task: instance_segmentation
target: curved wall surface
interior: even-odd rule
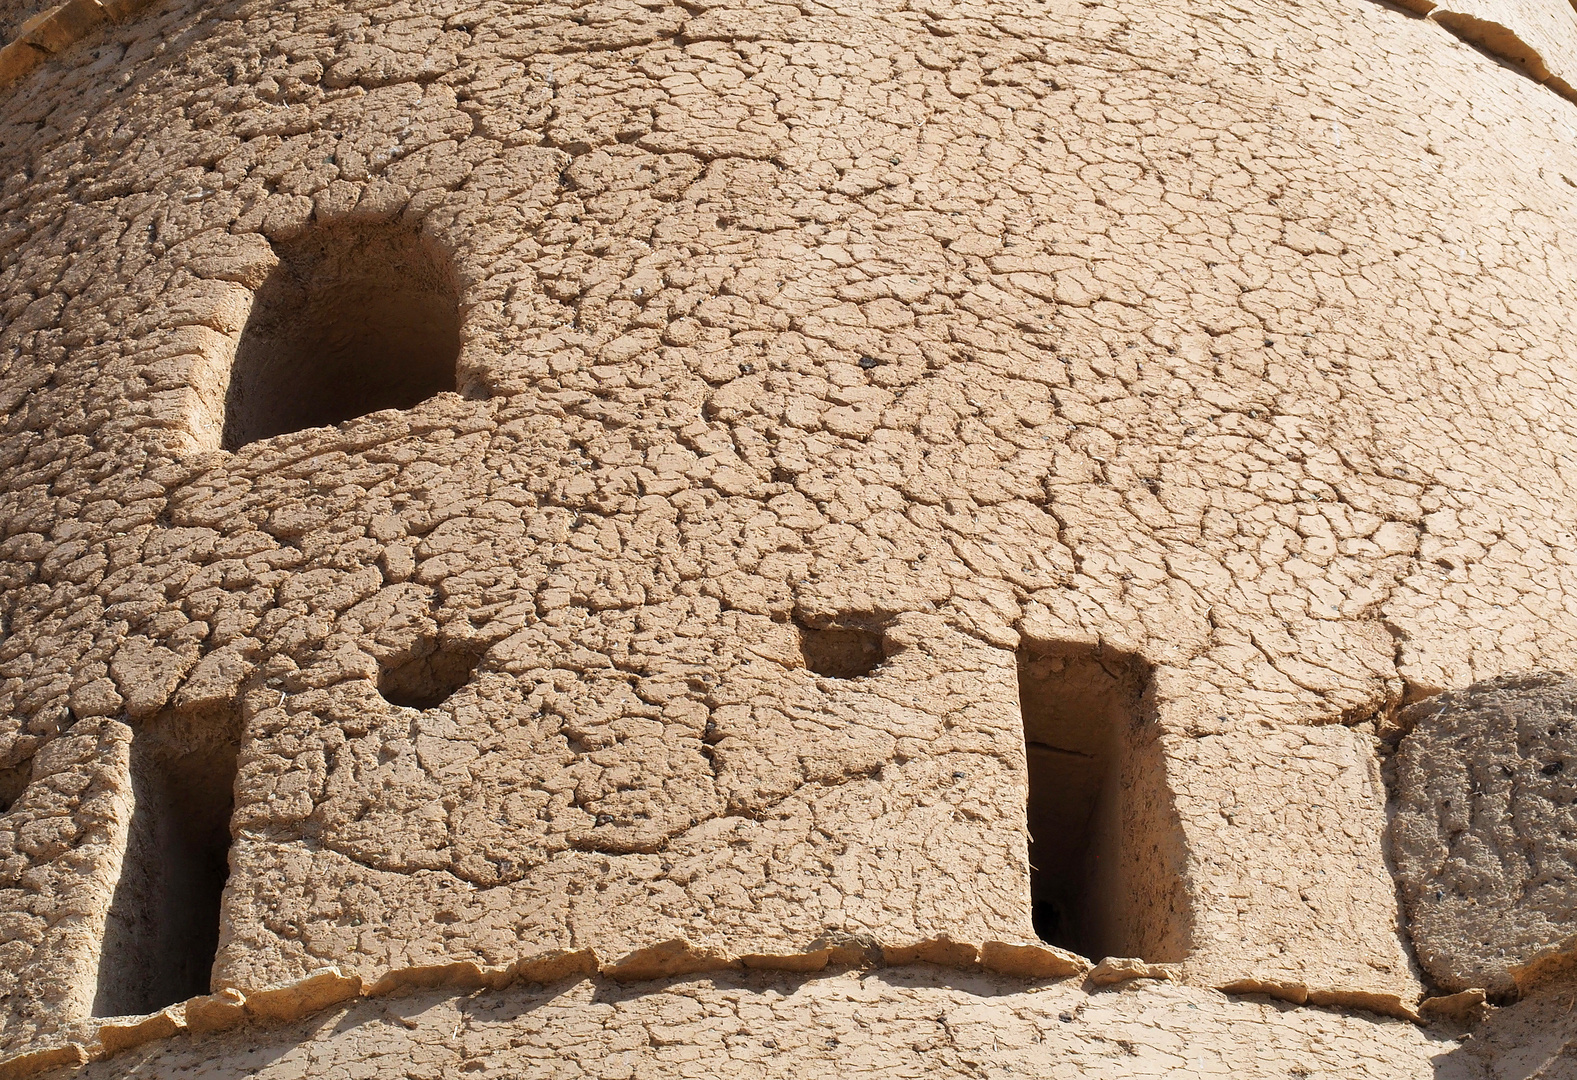
[[[1385,762],[1403,705],[1489,677],[1576,662],[1577,108],[1565,78],[1577,17],[1565,4],[1404,11],[1368,1],[910,4],[284,2],[73,4],[0,6],[0,507],[0,1042],[23,1071],[193,1028],[137,1050],[158,1068],[280,1069],[357,1062],[363,1076],[507,1072],[551,1048],[568,1069],[782,1073],[796,1060],[876,1071],[1247,1069],[1254,1075],[1476,1076],[1487,1057],[1402,1021],[1425,995],[1387,859]],[[280,985],[297,995],[261,1020],[338,1007],[338,1022],[205,1036],[180,1010],[104,1027],[213,990],[263,1002]],[[1101,991],[1078,955],[1138,957],[1150,978]],[[332,966],[345,985],[429,987],[382,1005],[316,989]]]

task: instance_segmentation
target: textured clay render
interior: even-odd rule
[[[1502,677],[1414,705],[1403,717],[1417,725],[1401,744],[1395,761],[1397,810],[1392,826],[1393,847],[1414,945],[1421,964],[1441,987],[1455,991],[1476,987],[1503,994],[1515,990],[1514,973],[1577,937],[1577,680],[1556,674]]]
[[[1442,786],[1495,756],[1490,725],[1431,743],[1432,694],[1527,696],[1496,715],[1541,715],[1549,685],[1517,673],[1577,669],[1577,323],[1577,13],[1559,0],[1483,0],[1095,3],[320,0],[0,0],[0,1078],[85,1063],[87,1075],[518,1076],[525,1060],[571,1075],[983,1075],[1556,1076],[1571,1037],[1559,962],[1519,978],[1526,959],[1563,955],[1562,787],[1539,770],[1505,804],[1535,859],[1497,835],[1459,863],[1422,849],[1478,844],[1442,817]],[[1413,723],[1397,767],[1397,883],[1387,850],[1388,748]]]

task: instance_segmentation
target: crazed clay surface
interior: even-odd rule
[[[1421,19],[1363,0],[1240,8],[1219,2],[814,4],[167,2],[63,36],[0,90],[0,775],[0,976],[6,1054],[85,1021],[93,1010],[133,823],[132,739],[161,725],[206,724],[241,733],[229,869],[212,985],[250,992],[333,965],[373,983],[392,970],[591,948],[612,963],[678,938],[727,956],[803,953],[830,939],[1032,942],[1016,648],[1113,648],[1154,668],[1143,712],[1122,735],[1118,936],[1148,962],[1179,965],[1185,1030],[1237,1031],[1204,1048],[1219,1061],[1291,1023],[1291,1062],[1317,1041],[1331,1071],[1428,1076],[1417,1033],[1343,1015],[1224,1001],[1210,987],[1341,1005],[1418,999],[1385,852],[1377,730],[1398,703],[1496,674],[1575,664],[1572,458],[1577,115],[1571,102]],[[403,228],[453,275],[461,344],[452,391],[399,410],[221,449],[231,366],[281,260],[304,236]],[[830,629],[876,645],[882,663],[852,679],[815,673],[801,635]],[[578,999],[563,1028],[505,1037],[583,1043],[588,1062],[622,1054]],[[883,989],[897,1028],[941,990]],[[698,999],[638,988],[617,992],[641,1016]],[[752,984],[721,993],[750,1014],[771,996]],[[1566,36],[1573,16],[1558,5],[1535,12]],[[1041,1015],[1024,1038],[1067,1030]]]
[[[97,1079],[156,1070],[161,1077],[391,1076],[427,1080],[457,1076],[851,1076],[896,1077],[930,1075],[1155,1077],[1215,1075],[1283,1080],[1288,1076],[1419,1077],[1478,1080],[1486,1074],[1453,1042],[1401,1021],[1294,1007],[1281,1002],[1231,1000],[1212,992],[1146,980],[1091,994],[1069,985],[1030,989],[982,977],[941,979],[920,970],[810,979],[754,976],[669,981],[634,995],[595,980],[460,999],[429,993],[367,1001],[289,1027],[245,1031],[188,1043],[184,1038],[137,1049],[74,1074]]]
[[[1558,948],[1574,935],[1573,913],[1577,905],[1577,777],[1567,771],[1577,769],[1577,681],[1564,674],[1502,677],[1413,705],[1403,719],[1416,725],[1401,742],[1395,761],[1397,808],[1391,827],[1391,840],[1417,958],[1438,984],[1452,991],[1476,986],[1504,994],[1515,986],[1513,971]]]

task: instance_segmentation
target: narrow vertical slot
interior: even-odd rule
[[[1133,825],[1126,803],[1134,780],[1133,734],[1139,726],[1150,667],[1137,656],[1085,646],[1054,643],[1021,647],[1016,660],[1028,772],[1028,817],[1033,924],[1042,941],[1089,956],[1144,954],[1148,933],[1135,925],[1129,886],[1135,863],[1134,847],[1125,835]]]
[[[221,901],[229,871],[230,826],[238,751],[237,725],[232,719],[159,717],[142,724],[134,734],[131,752],[131,781],[134,803],[120,875],[107,916],[93,1015],[145,1014],[210,990],[211,971],[219,943]]]

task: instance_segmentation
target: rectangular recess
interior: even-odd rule
[[[1024,642],[1016,656],[1028,775],[1027,815],[1033,924],[1042,941],[1091,957],[1138,956],[1157,961],[1176,959],[1176,901],[1168,899],[1169,911],[1155,912],[1156,882],[1140,885],[1136,878],[1163,871],[1149,865],[1172,837],[1134,836],[1136,830],[1154,832],[1152,790],[1161,779],[1158,756],[1139,734],[1144,725],[1151,666],[1138,656],[1095,645]],[[1177,882],[1169,880],[1159,891],[1171,894]],[[1145,789],[1145,798],[1136,800],[1137,789]]]
[[[240,727],[232,715],[189,717],[160,715],[136,727],[131,746],[131,785],[134,802],[120,874],[105,923],[93,1016],[145,1014],[210,991],[211,971],[219,943],[222,895],[230,872],[228,863]]]

